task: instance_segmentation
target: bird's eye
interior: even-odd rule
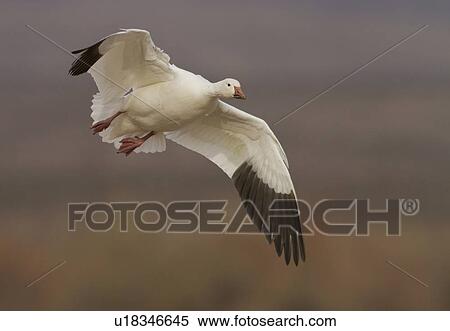
[[[232,85],[229,83],[226,85],[230,87]]]

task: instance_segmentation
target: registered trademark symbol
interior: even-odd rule
[[[420,204],[418,199],[403,199],[401,202],[401,206],[402,212],[404,215],[411,216],[415,215],[418,213]]]

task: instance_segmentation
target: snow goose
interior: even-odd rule
[[[72,52],[79,55],[68,72],[74,76],[88,72],[94,79],[99,91],[92,99],[93,133],[101,136],[104,142],[113,143],[119,152],[128,156],[131,152],[163,152],[166,148],[166,138],[203,155],[222,169],[233,181],[246,207],[247,213],[260,231],[264,233],[269,243],[273,242],[279,257],[283,252],[287,265],[292,258],[297,266],[299,259],[306,260],[294,187],[288,171],[287,158],[278,140],[265,122],[222,101],[228,98],[246,99],[245,95],[238,80],[228,78],[213,84],[201,76],[179,68],[169,62],[170,57],[154,44],[147,30],[127,29],[108,36],[91,46]],[[275,200],[279,200],[276,215],[270,207]]]

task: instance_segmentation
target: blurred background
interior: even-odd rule
[[[2,106],[0,128],[0,308],[5,309],[444,309],[450,309],[449,209],[450,76],[449,1],[161,1],[6,1],[1,4],[0,27],[3,32],[0,62]],[[214,81],[230,76],[240,80],[249,98],[244,102],[231,102],[242,109],[269,122],[282,143],[290,161],[290,169],[299,197],[313,204],[324,198],[346,199],[370,198],[374,208],[383,208],[386,198],[418,198],[422,202],[419,215],[403,219],[402,236],[386,237],[384,225],[373,225],[368,237],[328,237],[317,234],[306,238],[307,261],[298,267],[286,266],[260,236],[142,233],[133,228],[127,233],[120,233],[117,226],[107,233],[92,233],[82,226],[75,232],[67,232],[67,206],[69,202],[161,201],[205,199],[229,199],[231,211],[239,204],[237,192],[224,173],[202,157],[170,142],[165,153],[123,157],[90,133],[90,104],[96,87],[90,76],[68,77],[67,73],[73,58],[25,27],[27,23],[69,50],[82,48],[121,28],[149,29],[156,44],[167,52],[175,64]],[[426,24],[427,28],[283,122],[272,125],[277,120],[361,65]],[[423,286],[386,263],[388,259],[428,285]],[[25,286],[63,260],[67,263],[29,287]],[[334,216],[333,221],[346,221],[345,217]]]

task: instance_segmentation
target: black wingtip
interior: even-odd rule
[[[82,52],[88,49],[86,48],[82,48],[84,49],[74,50],[70,52],[73,54],[77,54]]]
[[[77,50],[70,52],[73,54],[80,54],[78,58],[73,62],[69,71],[69,75],[76,76],[82,74],[86,72],[101,58],[102,54],[100,54],[99,47],[103,40],[102,40],[89,47]]]
[[[303,240],[300,235],[300,253],[302,262],[306,262],[306,256],[305,247],[303,241]]]
[[[266,238],[269,243],[274,243],[276,253],[280,257],[284,254],[284,260],[287,266],[292,261],[297,267],[300,260],[305,261],[305,250],[303,241],[298,207],[294,191],[286,194],[277,192],[263,181],[257,174],[250,163],[244,161],[233,175],[232,178],[242,200],[247,201],[252,203],[245,203],[247,213],[259,230],[264,233]],[[269,212],[275,200],[281,201],[277,208],[280,215],[275,216],[271,216]],[[288,218],[289,226],[282,226],[286,221]]]
[[[277,235],[276,236],[274,242],[275,247],[278,257],[281,257],[283,251],[282,244],[281,235],[279,234]]]

